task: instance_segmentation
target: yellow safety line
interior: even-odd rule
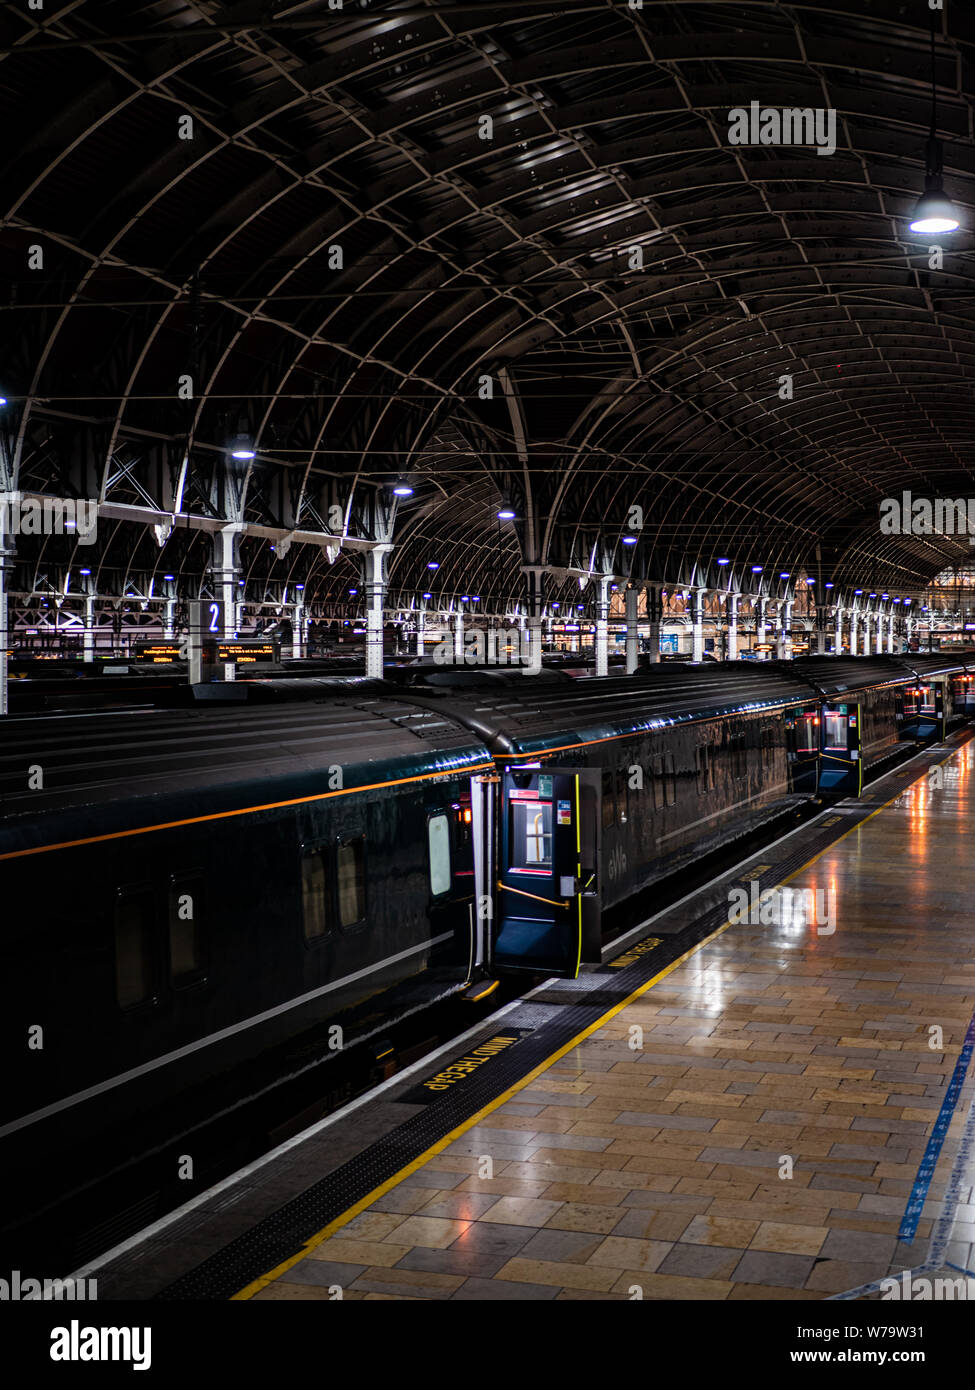
[[[308,1256],[310,1252],[379,1198],[421,1167],[431,1158],[440,1152],[530,1083],[613,1017],[729,927],[732,923],[727,922],[635,990],[621,1002],[613,1006],[595,1022],[585,1028],[523,1077],[413,1160],[309,1239],[299,1252],[254,1281],[232,1297],[231,1301],[248,1300]]]
[[[631,993],[519,1080],[442,1138],[309,1239],[298,1252],[232,1296],[231,1301],[249,1300],[307,1257],[309,1253],[393,1188],[516,1094],[529,1086],[531,1082],[644,993],[728,929],[733,923],[725,923]],[[780,880],[779,884],[786,883],[808,868],[845,838],[893,803],[907,788],[901,788],[897,793],[788,876]],[[954,749],[936,766],[942,765],[956,755],[959,749]]]

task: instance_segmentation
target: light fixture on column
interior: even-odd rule
[[[504,496],[497,512],[497,518],[502,521],[516,520],[516,512],[509,499]]]
[[[413,495],[414,490],[411,484],[405,478],[400,477],[393,486],[393,494],[398,497],[408,497]]]
[[[633,546],[637,544],[638,538],[635,534],[626,534],[622,536],[622,544],[628,546]]]

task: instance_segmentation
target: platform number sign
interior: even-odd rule
[[[190,630],[202,641],[214,640],[224,635],[224,604],[222,600],[202,599],[190,603]]]

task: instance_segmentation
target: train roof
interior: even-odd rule
[[[112,830],[153,823],[175,804],[192,807],[191,814],[288,798],[314,797],[331,789],[331,769],[340,768],[342,789],[427,777],[485,765],[484,745],[445,714],[392,699],[332,699],[254,708],[238,706],[7,719],[0,724],[0,846],[5,850],[49,840],[44,825],[52,819],[84,820],[87,835]],[[33,769],[41,770],[42,787],[30,789]]]
[[[694,720],[805,703],[817,698],[808,682],[779,664],[735,662],[690,666],[666,663],[628,677],[580,677],[562,682],[511,673],[506,681],[483,681],[476,688],[410,693],[410,697],[440,708],[482,736],[495,753],[524,756],[651,731]]]

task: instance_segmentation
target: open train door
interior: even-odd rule
[[[824,705],[822,710],[819,791],[821,795],[842,796],[860,796],[862,789],[862,757],[860,705],[856,704],[839,703]]]
[[[505,768],[501,778],[501,791],[498,878],[499,902],[495,921],[494,960],[498,970],[540,972],[571,978],[577,976],[582,961],[599,961],[601,947],[597,882],[600,771],[533,768]]]
[[[946,734],[945,713],[945,693],[943,680],[929,680],[918,685],[917,737],[919,741],[934,740],[943,740]]]

